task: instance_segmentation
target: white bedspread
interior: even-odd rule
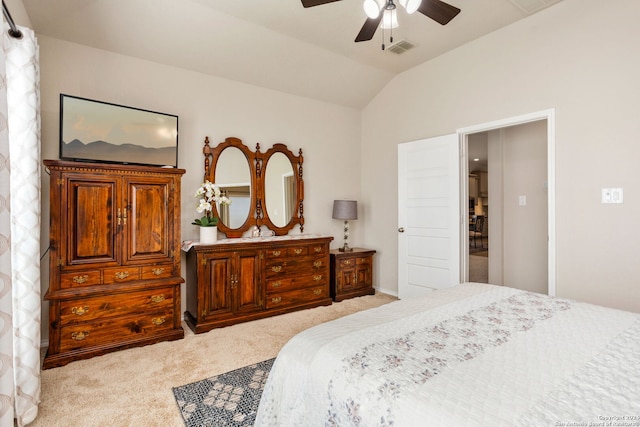
[[[420,299],[398,301],[311,328],[292,338],[278,355],[263,393],[255,426],[558,426],[581,425],[640,426],[640,315],[521,291],[510,288],[472,283],[437,292]]]

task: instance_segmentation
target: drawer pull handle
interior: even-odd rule
[[[317,268],[322,266],[323,264],[323,262],[319,260],[315,260],[317,261],[314,261],[313,266]]]
[[[280,272],[282,270],[282,266],[274,266],[271,268],[273,272]]]
[[[83,314],[87,314],[89,311],[89,307],[85,306],[83,307],[73,307],[71,310],[72,313],[78,316],[82,316]]]
[[[343,265],[349,266],[347,265],[352,265],[352,260],[345,260],[344,262],[343,260]]]
[[[282,286],[282,282],[280,281],[278,281],[271,284],[273,285],[270,285],[274,288],[278,288]]]
[[[150,298],[153,303],[159,303],[165,300],[165,296],[163,295],[152,295]]]
[[[84,340],[89,334],[89,332],[87,331],[82,331],[78,332],[74,332],[70,335],[73,340],[80,341]]]
[[[163,317],[159,317],[155,318],[152,318],[152,323],[157,326],[161,325],[166,322],[166,319]]]
[[[281,302],[282,300],[282,298],[280,297],[275,297],[271,299],[272,303],[277,304]]]
[[[313,277],[314,281],[318,281],[322,280],[323,276],[321,275],[314,275]]]
[[[88,305],[83,307],[72,307],[71,312],[76,315],[80,316],[85,314],[88,313],[89,309]]]
[[[294,253],[297,255],[300,255],[302,253],[303,249],[299,248],[294,249]]]
[[[273,256],[280,256],[282,252],[279,250],[273,250],[272,253]]]
[[[323,250],[324,249],[320,246],[316,247],[314,247],[314,252],[317,253],[321,253]]]
[[[313,291],[314,295],[320,295],[322,293],[322,289],[314,289]]]
[[[127,272],[116,272],[115,275],[116,278],[119,279],[124,279],[128,277],[129,275],[129,273]]]
[[[164,272],[164,268],[154,268],[153,270],[152,268],[152,273],[155,275],[160,275]]]
[[[73,277],[73,281],[78,284],[82,284],[86,282],[88,279],[88,275],[83,275],[81,276],[75,276]]]

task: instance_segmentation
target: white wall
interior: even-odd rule
[[[360,223],[367,229],[364,246],[378,249],[377,287],[393,291],[397,290],[397,143],[453,133],[456,129],[552,108],[556,110],[556,161],[557,295],[640,312],[637,261],[640,257],[640,240],[637,236],[637,217],[640,210],[640,192],[635,164],[640,156],[640,145],[637,140],[640,133],[640,57],[638,51],[640,4],[637,0],[615,0],[615,7],[602,7],[601,0],[564,0],[556,5],[412,69],[395,78],[363,111],[362,132],[362,168],[363,200],[369,208]],[[624,205],[604,205],[599,202],[602,187],[624,187]]]
[[[285,143],[295,154],[301,147],[304,158],[303,168],[305,187],[304,213],[306,233],[321,233],[336,236],[333,247],[341,245],[342,222],[331,219],[333,199],[347,198],[360,199],[360,166],[359,162],[360,112],[355,110],[180,69],[107,52],[39,35],[41,79],[42,158],[58,158],[59,130],[59,97],[61,93],[179,115],[179,167],[187,170],[182,181],[182,240],[197,238],[197,229],[191,223],[197,216],[193,194],[202,180],[203,168],[202,146],[205,136],[209,136],[212,147],[230,136],[239,137],[252,150],[259,141],[263,152],[275,143]],[[43,172],[43,252],[48,247],[49,196],[47,175]],[[42,260],[42,277],[43,295],[48,287],[48,256]],[[43,304],[43,338],[48,336],[48,304]],[[352,242],[359,242],[362,229],[354,226]]]

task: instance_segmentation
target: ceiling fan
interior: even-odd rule
[[[398,25],[395,16],[396,5],[393,0],[364,0],[364,10],[368,17],[360,31],[356,37],[354,42],[359,42],[371,40],[381,23],[383,28],[392,28]],[[401,5],[410,13],[417,11],[443,25],[445,25],[453,19],[461,10],[456,7],[439,0],[398,0]],[[339,0],[301,0],[305,8],[312,7],[334,2]],[[384,50],[384,43],[381,48]]]

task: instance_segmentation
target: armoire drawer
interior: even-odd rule
[[[126,267],[122,266],[122,267],[107,268],[103,270],[103,283],[119,283],[126,282],[135,281],[140,279],[140,271],[139,267]]]
[[[164,310],[168,311],[172,309],[173,303],[173,287],[157,289],[136,292],[131,292],[63,301],[60,304],[60,324],[65,325],[91,321],[100,318],[104,319],[112,317],[123,316],[134,314],[143,314],[150,311]]]
[[[65,352],[95,346],[115,344],[121,345],[127,341],[147,338],[153,335],[173,328],[173,314],[160,311],[139,316],[122,317],[107,319],[102,319],[92,322],[63,326],[60,331],[60,351]]]
[[[66,289],[88,286],[100,284],[102,280],[101,277],[101,270],[91,270],[89,271],[82,271],[78,272],[64,273],[60,274],[60,289]]]
[[[171,277],[173,276],[173,264],[164,264],[162,265],[157,265],[143,266],[141,269],[141,280],[153,279],[157,279]]]

